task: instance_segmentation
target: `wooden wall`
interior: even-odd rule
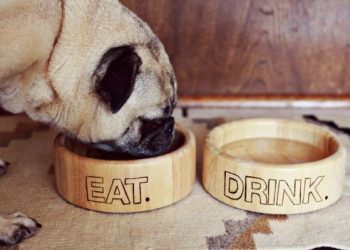
[[[276,96],[287,95],[308,96],[323,95],[335,97],[350,94],[350,0],[345,0],[120,0],[147,21],[164,43],[174,65],[180,86],[179,91],[182,96]]]

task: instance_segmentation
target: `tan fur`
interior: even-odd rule
[[[116,0],[30,0],[26,1],[18,0],[1,0],[0,8],[0,102],[5,109],[15,113],[26,112],[32,119],[53,124],[61,130],[76,136],[80,139],[87,142],[96,142],[104,140],[120,140],[122,145],[121,136],[129,126],[131,130],[136,130],[139,125],[137,118],[141,117],[154,119],[161,116],[162,109],[169,104],[175,96],[176,88],[176,82],[170,62],[163,46],[147,25]],[[142,61],[141,71],[136,80],[135,88],[127,102],[118,113],[112,114],[106,104],[101,102],[95,92],[95,81],[98,77],[97,66],[104,53],[111,48],[125,45],[133,45],[137,54],[141,57]],[[130,136],[138,136],[136,132]]]
[[[171,64],[163,46],[147,25],[116,0],[0,0],[0,105],[12,113],[26,112],[33,120],[49,123],[85,142],[97,142],[114,139],[121,146],[126,145],[131,141],[137,141],[140,136],[140,118],[154,119],[162,117],[164,108],[176,101],[176,81]],[[103,102],[96,93],[96,84],[106,71],[108,64],[100,66],[100,60],[110,48],[131,45],[142,61],[132,94],[122,108],[115,115],[111,111],[109,105]],[[14,244],[35,234],[40,226],[36,221],[21,214],[17,213],[9,216],[0,216],[0,244]],[[9,164],[0,159],[0,174],[4,174]]]

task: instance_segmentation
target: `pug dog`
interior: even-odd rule
[[[176,93],[177,83],[172,66],[161,42],[147,25],[117,0],[1,0],[0,6],[0,103],[3,108],[13,113],[25,113],[34,120],[49,124],[70,136],[78,139],[83,142],[99,145],[137,157],[149,157],[159,155],[166,151],[173,137],[174,131],[174,120],[172,113],[177,101]],[[38,222],[20,213],[0,217],[0,244],[15,244],[35,234],[40,226]],[[0,173],[5,173],[9,163],[0,159]]]

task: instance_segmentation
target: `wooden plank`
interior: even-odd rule
[[[350,43],[349,20],[350,1],[336,0],[301,1],[295,0],[190,0],[183,1],[170,0],[122,0],[126,5],[148,22],[164,43],[174,65],[179,82],[179,95],[193,96],[197,97],[202,95],[223,96],[230,96],[238,94],[246,96],[257,95],[305,95],[324,94],[334,96],[345,94],[350,94],[350,72],[347,68],[350,63],[349,53]]]

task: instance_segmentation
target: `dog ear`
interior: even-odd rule
[[[117,113],[129,98],[133,91],[137,74],[142,63],[141,58],[137,55],[132,47],[128,46],[123,46],[121,47],[113,48],[106,52],[103,56],[95,72],[96,80],[96,91],[102,101],[109,105],[112,113]]]

